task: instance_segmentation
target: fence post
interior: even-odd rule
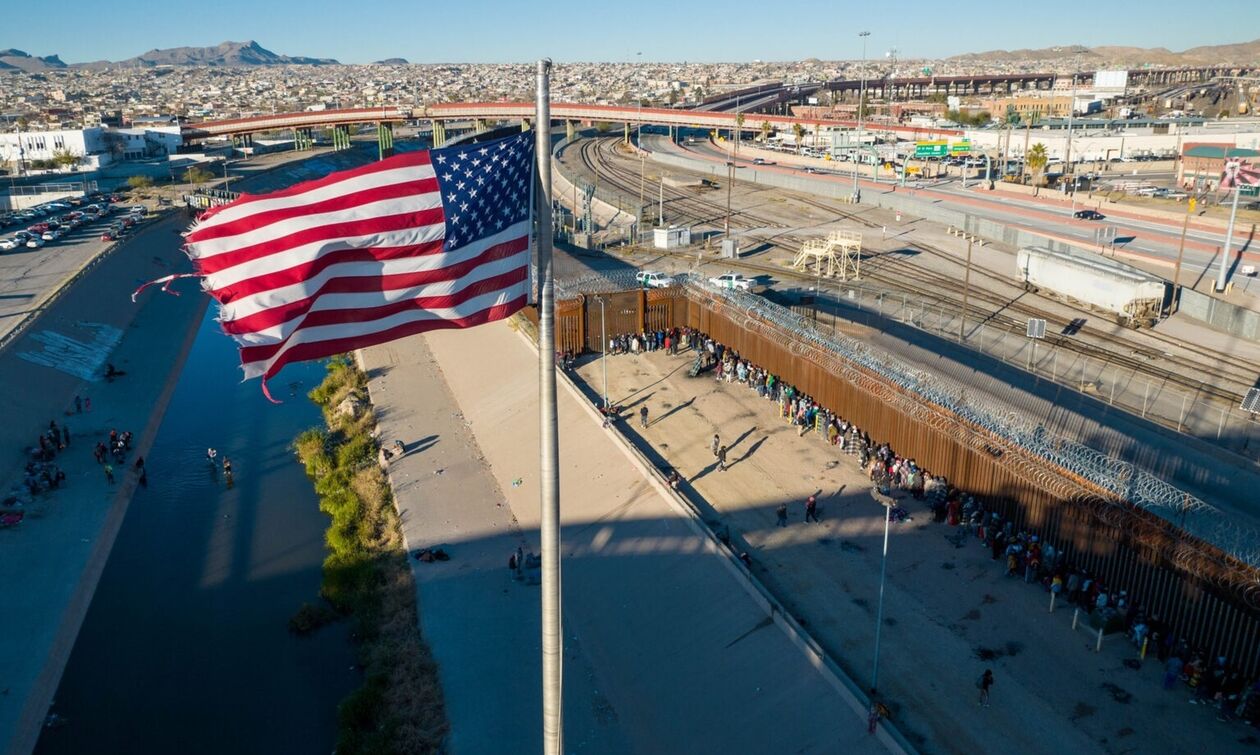
[[[1051,590],[1051,594],[1049,611],[1051,614],[1055,610],[1055,606],[1057,594]]]
[[[1183,394],[1183,399],[1181,413],[1179,417],[1178,428],[1178,432],[1182,432],[1183,427],[1186,417],[1187,402],[1189,398],[1189,393]]]
[[[1103,629],[1101,626],[1098,630],[1097,640],[1095,649],[1096,653],[1101,652],[1101,650],[1103,639]]]
[[[1146,386],[1143,401],[1141,416],[1145,419],[1149,397],[1149,394],[1151,386],[1151,381],[1149,378],[1146,382]]]
[[[1079,619],[1080,610],[1078,606],[1074,611],[1072,623],[1072,627],[1073,631],[1076,631],[1078,625]]]
[[[1052,381],[1057,381],[1057,358],[1059,350],[1059,347],[1055,345],[1054,349],[1052,365]]]
[[[1218,428],[1217,439],[1219,440],[1223,433],[1223,428],[1229,407],[1225,405],[1222,405],[1221,410],[1221,416]]]

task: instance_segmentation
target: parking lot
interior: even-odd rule
[[[62,285],[103,252],[118,238],[128,235],[146,215],[127,206],[110,202],[107,196],[84,198],[76,205],[68,201],[44,204],[41,212],[19,216],[9,214],[7,224],[0,231],[0,344],[31,313],[38,310]],[[97,214],[87,208],[93,205],[103,211]]]

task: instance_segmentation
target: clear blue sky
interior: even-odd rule
[[[41,2],[14,0],[2,14],[0,48],[14,47],[36,55],[59,54],[67,63],[128,58],[154,48],[207,45],[252,39],[279,54],[331,57],[352,64],[399,56],[414,62],[525,62],[547,55],[559,62],[629,60],[642,51],[642,61],[723,61],[857,58],[862,51],[855,32],[870,29],[868,52],[873,58],[896,46],[904,57],[935,57],[1000,48],[1036,48],[1062,44],[1160,46],[1175,50],[1209,44],[1245,42],[1260,36],[1260,0],[1213,0],[1195,3],[1178,0],[1106,0],[1075,4],[1009,2],[997,4],[917,0],[877,3],[825,0],[768,3],[763,0],[602,2],[557,0],[541,5],[525,0],[380,0],[322,3],[311,0],[217,1],[178,3],[143,0],[67,0],[55,4],[55,12]]]

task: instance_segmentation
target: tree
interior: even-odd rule
[[[149,176],[141,175],[132,176],[127,179],[127,183],[130,188],[135,191],[141,191],[153,187],[153,181]]]
[[[679,94],[677,89],[671,87],[668,97],[668,102],[671,107],[677,104],[679,98]]]
[[[183,173],[183,178],[186,183],[193,184],[195,187],[207,182],[212,178],[212,174],[205,170],[196,166],[191,166]]]
[[[611,123],[604,121],[598,121],[600,122],[595,122],[594,126],[597,133],[604,134],[611,130]]]
[[[1028,152],[1026,162],[1034,177],[1034,184],[1039,184],[1041,176],[1048,162],[1048,154],[1045,145],[1039,142],[1033,145]]]
[[[692,89],[692,95],[697,102],[703,101],[704,93],[703,87],[697,86]]]
[[[767,121],[763,121],[760,127],[760,131],[761,139],[763,142],[767,140],[772,130],[771,124]]]
[[[54,151],[52,159],[55,164],[62,169],[77,166],[81,160],[80,156],[67,149],[59,149]]]
[[[800,154],[803,144],[803,137],[805,133],[805,129],[799,122],[793,124],[793,130],[796,140],[796,145],[797,153]]]
[[[745,121],[745,114],[741,112],[736,114],[736,118],[735,119],[737,131],[736,137],[736,141],[738,141],[740,132],[742,132]]]

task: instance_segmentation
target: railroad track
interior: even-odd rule
[[[1221,384],[1251,386],[1260,376],[1260,366],[1222,352],[1150,331],[1141,334],[1162,345],[1147,350],[1123,336],[1093,328],[1089,335],[1100,343],[1085,341],[1050,331],[1045,341],[1070,352],[1223,402],[1236,407],[1243,396]],[[1016,278],[973,265],[967,321],[1022,331],[1029,317],[1046,319],[1049,331],[1066,329],[1077,319],[1097,319],[1099,313],[1055,299],[1083,317],[1057,316],[1021,299],[1019,292],[1012,296],[985,288],[984,283],[1020,292],[1023,284]],[[963,291],[961,276],[953,276],[899,257],[896,270],[889,269],[892,255],[864,261],[863,276],[949,310],[960,311]],[[641,173],[605,156],[607,140],[591,139],[580,143],[580,159],[585,168],[607,179],[607,183],[619,191],[637,192]],[[665,186],[666,205],[683,219],[702,224],[720,224],[726,218],[725,203]],[[743,210],[731,213],[731,229],[744,231],[747,238],[794,252],[809,235],[786,233],[763,236],[747,231],[768,227],[784,227],[780,221]],[[791,201],[871,229],[883,226],[848,206],[788,192]],[[813,282],[815,277],[784,267],[742,260],[728,262],[732,268],[803,282]],[[913,242],[906,247],[965,268],[965,261],[957,255],[925,242]],[[1163,345],[1183,350],[1192,356],[1170,353]],[[1183,371],[1152,364],[1158,358]]]

